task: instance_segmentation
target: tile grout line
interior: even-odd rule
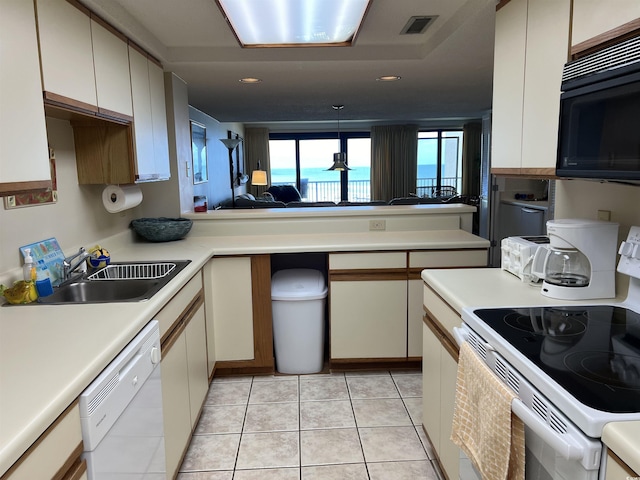
[[[248,412],[249,401],[254,384],[255,376],[252,376],[251,383],[245,406],[245,410],[241,427],[240,432],[240,436],[238,446],[236,450],[236,454],[232,474],[232,480],[236,476],[238,457],[239,459],[239,453],[244,433],[244,428],[246,423]]]
[[[344,378],[346,385],[352,412],[353,413],[355,428],[356,426],[356,431],[362,454],[366,473],[369,480],[371,480],[371,477],[367,460],[365,454],[359,427],[358,426],[358,422],[356,417],[355,410],[353,403],[353,400],[348,380],[345,373]]]

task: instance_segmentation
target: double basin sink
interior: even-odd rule
[[[38,298],[38,303],[47,305],[89,303],[134,302],[150,299],[154,295],[190,263],[190,259],[182,261],[142,262],[123,262],[113,263],[92,273],[86,274],[76,279],[63,283],[58,287],[54,287],[54,293],[48,296]]]

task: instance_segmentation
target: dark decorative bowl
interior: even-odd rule
[[[170,218],[161,217],[157,218],[141,218],[132,220],[130,226],[138,235],[151,242],[165,242],[178,240],[183,238],[190,230],[192,226],[192,220],[184,218]]]

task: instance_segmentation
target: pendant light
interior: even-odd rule
[[[351,170],[347,165],[347,161],[346,152],[339,151],[338,153],[334,153],[333,158],[333,164],[327,171],[342,171]],[[340,131],[340,112],[344,107],[344,105],[333,105],[332,108],[338,112],[338,133],[339,145],[341,144]]]

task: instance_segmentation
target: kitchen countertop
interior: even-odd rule
[[[498,268],[485,268],[481,269],[444,269],[424,270],[421,278],[455,310],[460,314],[465,307],[535,306],[575,304],[575,301],[565,301],[546,297],[540,294],[540,287],[534,287],[522,282],[517,277]],[[605,425],[601,439],[615,454],[635,471],[640,473],[640,422],[616,422]],[[588,303],[614,303],[621,302],[626,298],[626,294],[613,299],[595,300]]]
[[[148,301],[139,302],[67,305],[28,305],[0,307],[0,475],[9,468],[147,323],[212,256],[224,255],[311,252],[433,249],[488,248],[487,241],[461,230],[435,230],[402,232],[370,232],[339,234],[237,236],[215,237],[192,235],[178,242],[146,243],[133,241],[131,231],[99,242],[108,247],[114,261],[147,260],[192,260],[189,265]]]

